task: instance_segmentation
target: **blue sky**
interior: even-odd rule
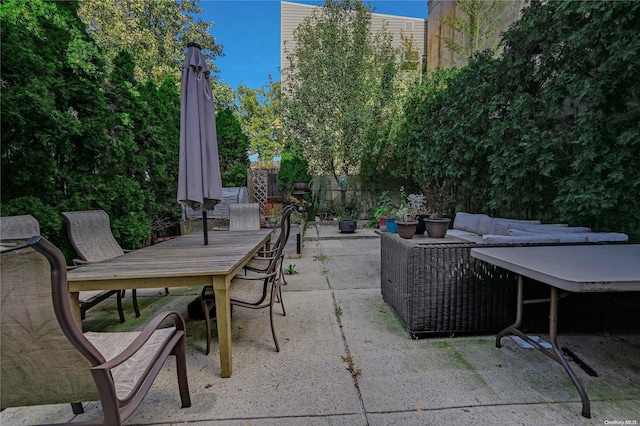
[[[200,16],[204,21],[216,23],[211,31],[217,43],[223,46],[224,57],[215,59],[220,72],[219,78],[235,89],[241,83],[255,90],[266,83],[269,73],[275,81],[279,81],[280,49],[280,0],[201,0],[199,4],[205,12]],[[427,0],[364,0],[378,13],[427,19]],[[323,0],[291,0],[296,3],[319,5],[325,4]]]

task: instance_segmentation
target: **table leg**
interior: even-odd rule
[[[81,332],[82,330],[82,325],[81,312],[79,300],[79,292],[69,292],[69,299],[71,311],[74,319],[78,325]]]
[[[523,307],[523,277],[520,275],[518,275],[517,284],[517,304],[516,319],[514,323],[506,328],[499,332],[496,338],[495,347],[500,348],[501,346],[501,340],[505,335],[510,334],[519,327],[522,321]]]
[[[590,413],[590,402],[586,393],[581,383],[572,369],[557,344],[557,315],[558,305],[557,288],[551,286],[550,315],[550,325],[549,323],[551,345],[558,359],[556,361],[561,363],[574,384],[580,395],[582,403],[582,416],[586,418],[591,418]]]
[[[520,274],[518,277],[517,310],[516,321],[511,325],[499,332],[496,338],[496,347],[501,348],[501,338],[508,334],[512,334],[518,336],[555,361],[562,365],[566,372],[569,376],[580,395],[582,403],[582,416],[586,418],[590,418],[590,403],[587,395],[582,385],[558,346],[557,341],[557,322],[558,300],[558,289],[550,285],[551,289],[550,299],[527,300],[523,300],[523,278]],[[549,337],[553,351],[551,351],[540,344],[518,329],[522,322],[523,308],[524,304],[529,303],[542,303],[545,302],[550,302],[549,329]]]
[[[216,320],[218,336],[220,356],[221,375],[224,379],[232,376],[232,355],[231,324],[230,301],[230,290],[229,292],[230,280],[228,277],[214,277],[213,285],[215,294],[216,305]]]

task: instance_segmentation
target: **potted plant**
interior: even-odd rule
[[[357,228],[357,218],[359,209],[359,205],[358,201],[354,198],[350,198],[348,202],[344,204],[336,203],[335,208],[335,213],[339,218],[338,225],[340,232],[345,233],[354,233]]]
[[[340,217],[338,223],[338,228],[341,233],[354,233],[357,228],[357,221],[355,217],[349,214],[343,213]]]
[[[386,222],[388,218],[393,216],[394,212],[394,207],[390,199],[388,191],[384,191],[378,198],[375,206],[369,213],[369,226],[374,227],[378,227],[382,231],[387,231],[387,224]]]
[[[325,176],[317,176],[312,178],[310,184],[312,203],[313,209],[320,218],[320,219],[324,221],[331,211],[332,207],[331,186],[331,182],[329,178]]]
[[[280,167],[278,174],[278,185],[286,192],[300,195],[308,191],[308,184],[311,179],[308,169],[308,163],[299,147],[290,140],[283,148],[281,156]]]
[[[400,207],[398,211],[398,215],[396,220],[396,224],[399,236],[406,239],[411,239],[416,234],[416,230],[418,225],[418,221],[416,217],[423,207],[424,203],[424,195],[420,194],[410,194],[409,196],[405,196],[404,187],[400,187]]]
[[[450,186],[447,182],[440,184],[435,179],[431,179],[431,184],[426,192],[426,202],[428,209],[431,213],[429,217],[424,219],[426,232],[430,238],[445,238],[451,219],[442,216],[453,202],[453,197]]]

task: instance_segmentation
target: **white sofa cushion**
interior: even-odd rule
[[[586,235],[589,242],[627,242],[629,238],[627,234],[622,233],[610,232],[590,232],[592,233],[578,234],[573,235]]]
[[[569,233],[561,233],[563,232],[555,233],[551,232],[543,234],[536,232],[525,231],[514,229],[509,229],[509,236],[522,237],[528,237],[543,236],[553,238],[557,238],[559,243],[575,243],[588,242],[587,234]]]
[[[482,214],[474,214],[463,212],[457,212],[454,221],[453,228],[475,233],[480,235],[479,228],[481,218],[489,216]]]
[[[482,236],[475,233],[470,232],[457,229],[450,229],[446,232],[448,236],[456,237],[468,242],[471,242],[479,244],[482,243]]]
[[[544,234],[538,232],[524,231],[515,229],[511,229],[509,232],[509,236],[520,237],[527,237],[542,236],[554,238],[558,238],[560,243],[585,242],[624,242],[628,241],[628,235],[623,233],[609,232],[557,232],[555,233],[551,232]]]
[[[529,227],[540,224],[540,220],[521,220],[509,219],[497,218],[493,220],[495,225],[494,234],[499,235],[508,235],[509,229],[515,229],[524,230]]]
[[[535,225],[525,228],[525,231],[528,231],[538,233],[582,233],[591,232],[591,228],[585,227],[573,226],[550,224],[543,224],[539,225]]]
[[[495,233],[495,220],[487,215],[482,215],[479,222],[478,229],[478,234],[482,235],[493,234]]]
[[[517,236],[499,235],[492,235],[486,235],[482,237],[484,243],[504,243],[508,244],[527,243],[559,243],[559,238],[554,236],[538,234],[538,235]]]

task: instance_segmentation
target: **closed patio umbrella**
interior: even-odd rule
[[[208,245],[207,210],[212,210],[216,204],[223,200],[223,195],[218,153],[215,114],[212,92],[209,77],[210,73],[199,45],[195,43],[189,43],[187,53],[182,67],[180,145],[177,201],[197,211],[202,211],[203,219],[204,245]]]

